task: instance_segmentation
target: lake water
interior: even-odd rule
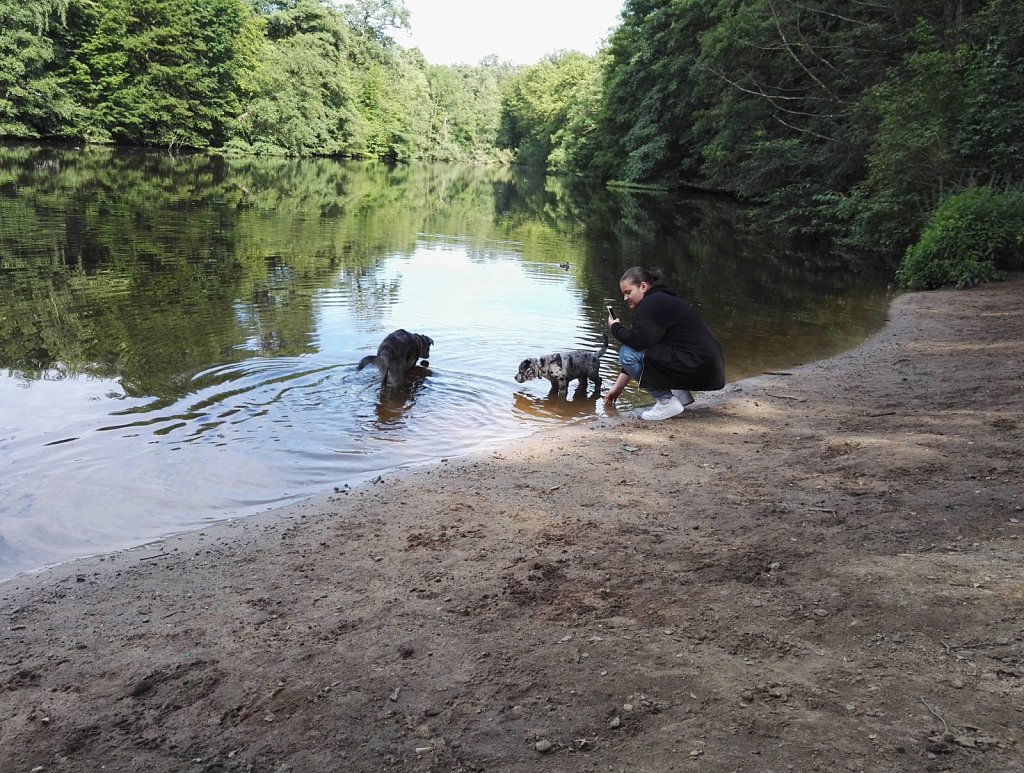
[[[482,451],[543,429],[603,415],[601,400],[592,392],[550,397],[547,382],[515,383],[518,361],[559,349],[599,347],[608,302],[629,316],[617,290],[619,274],[631,264],[655,265],[703,313],[725,346],[730,380],[829,356],[856,344],[882,324],[888,300],[883,277],[852,272],[833,256],[800,254],[738,231],[736,205],[722,199],[620,191],[513,170],[431,165],[401,166],[322,160],[226,159],[92,148],[0,147],[0,578],[283,505],[401,467]],[[381,400],[376,369],[354,369],[388,332],[400,327],[434,338],[432,356],[405,393]],[[620,401],[620,412],[651,402],[631,388]],[[613,347],[604,360],[605,389],[617,374]]]

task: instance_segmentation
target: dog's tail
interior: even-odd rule
[[[381,377],[381,389],[387,389],[390,382],[389,377],[391,374],[385,365],[385,361],[376,355],[367,355],[361,359],[357,366],[357,371],[360,371],[368,365],[372,365],[376,367],[380,373]]]
[[[603,345],[597,353],[598,358],[602,357],[606,352],[608,348],[609,343],[609,339],[607,333],[603,333]]]

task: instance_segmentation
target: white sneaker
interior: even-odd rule
[[[681,414],[684,410],[684,405],[673,395],[672,397],[657,403],[650,409],[641,414],[641,419],[654,421],[667,419]]]
[[[672,393],[680,402],[684,406],[690,405],[694,402],[694,398],[690,391],[679,389],[672,389]]]

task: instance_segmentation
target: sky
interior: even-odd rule
[[[405,48],[419,47],[428,63],[440,65],[463,64],[475,65],[488,54],[495,54],[500,61],[510,61],[516,64],[535,64],[548,54],[561,50],[574,50],[593,55],[612,28],[617,26],[624,0],[404,0],[410,13],[412,32],[410,36],[402,32],[393,34],[395,41]]]

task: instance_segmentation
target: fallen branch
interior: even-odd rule
[[[942,716],[937,713],[922,697],[920,700],[924,706],[928,709],[931,714],[941,721],[944,727],[945,733],[949,734],[949,729],[948,725]]]
[[[770,397],[781,399],[790,400],[798,402],[806,402],[806,398],[800,398],[769,393],[766,392],[765,394]]]
[[[972,649],[986,647],[995,646],[993,642],[976,642],[978,643],[960,644],[951,645],[953,649]],[[948,649],[949,645],[944,642],[943,643]],[[960,587],[972,587],[967,585],[963,585]]]

